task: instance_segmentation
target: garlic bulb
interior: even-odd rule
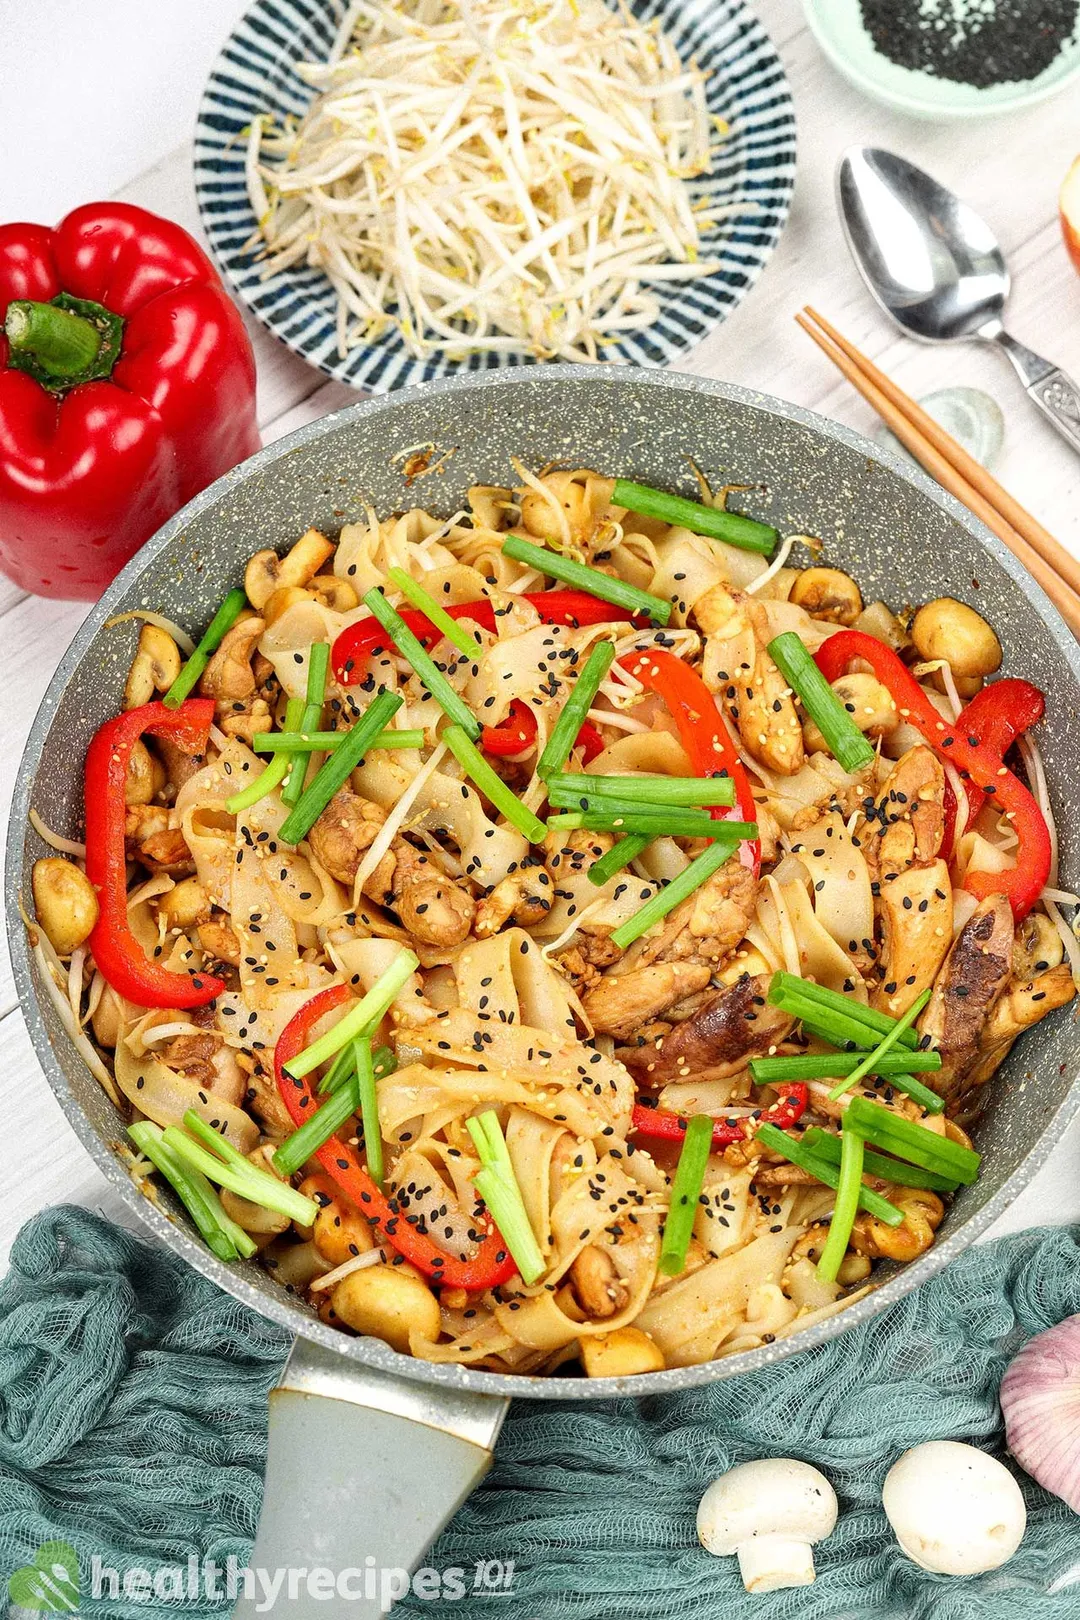
[[[1009,1364],[999,1394],[1009,1450],[1023,1469],[1043,1487],[1066,1502],[1076,1512],[1080,1513],[1080,1315],[1074,1315],[1033,1338]]]

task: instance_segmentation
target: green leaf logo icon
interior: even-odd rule
[[[58,1540],[50,1540],[39,1547],[32,1565],[17,1569],[8,1580],[8,1594],[12,1603],[24,1609],[55,1613],[77,1613],[79,1603],[79,1574],[76,1553],[70,1545]]]

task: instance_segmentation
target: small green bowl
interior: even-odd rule
[[[968,119],[1000,114],[1031,106],[1063,90],[1080,75],[1080,36],[1065,45],[1050,66],[1034,79],[1007,83],[981,89],[926,73],[899,67],[878,51],[862,22],[859,0],[803,0],[807,22],[824,54],[851,83],[871,98],[913,116],[929,120]]]

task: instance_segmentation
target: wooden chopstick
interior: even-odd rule
[[[907,409],[932,422],[909,397],[849,345],[843,347],[812,324],[809,311],[795,315],[796,321],[876,411],[897,438],[929,474],[994,531],[1037,580],[1076,635],[1080,638],[1080,594],[1006,517],[983,490],[960,472],[951,455],[937,445],[946,444],[981,474],[980,481],[1001,488],[938,424],[934,423],[936,444],[921,432]],[[890,395],[869,375],[871,371],[889,383]],[[1052,543],[1080,575],[1068,553],[1048,535]],[[1036,520],[1025,514],[1031,525]]]
[[[862,373],[903,413],[970,484],[995,506],[1009,524],[1024,537],[1053,569],[1080,594],[1080,564],[1032,514],[1025,508],[928,413],[865,356],[819,313],[807,305],[805,313],[859,368]]]

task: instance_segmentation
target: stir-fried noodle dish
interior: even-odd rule
[[[857,579],[824,564],[818,544],[733,513],[703,482],[695,502],[589,470],[533,469],[515,461],[509,487],[476,486],[448,519],[417,509],[300,535],[286,554],[256,550],[198,644],[162,615],[141,612],[131,673],[86,757],[85,845],[34,824],[53,850],[34,867],[31,939],[48,994],[71,1038],[125,1119],[121,1152],[148,1198],[169,1184],[221,1260],[256,1261],[329,1323],[426,1360],[503,1372],[623,1375],[700,1363],[797,1334],[867,1291],[880,1261],[909,1262],[931,1247],[952,1194],[977,1178],[980,1156],[969,1135],[997,1069],[1023,1030],[1072,1000],[1079,952],[1057,886],[1057,840],[1037,739],[1042,693],[1005,674],[995,629],[963,601],[864,602]]]

